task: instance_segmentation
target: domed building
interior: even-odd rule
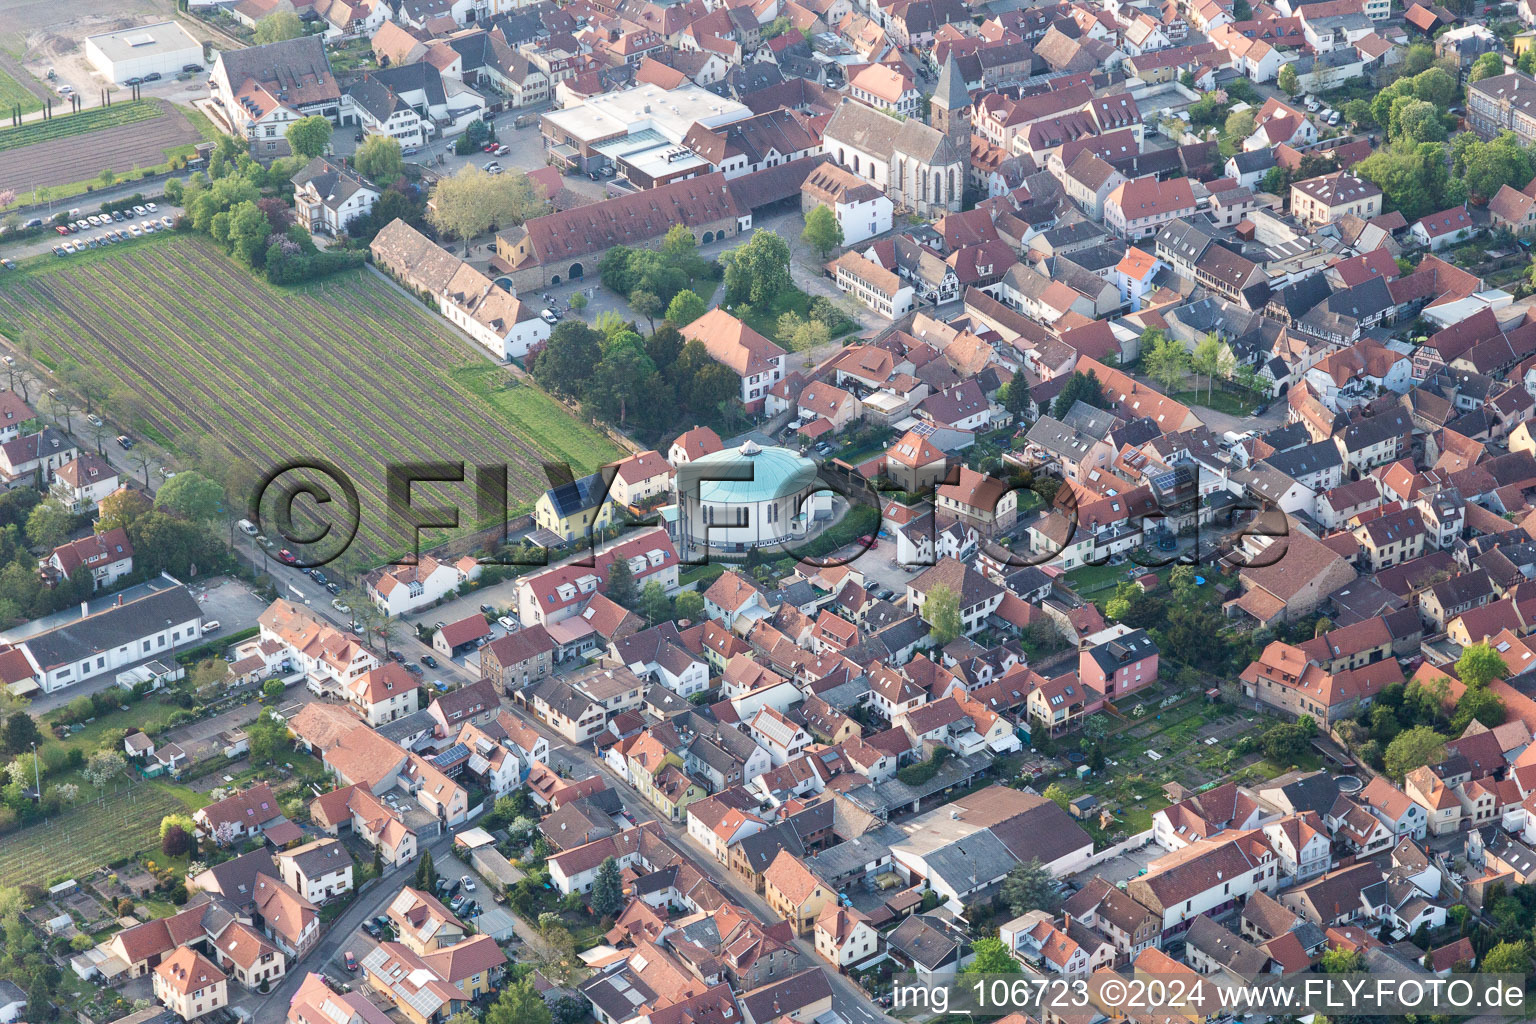
[[[677,527],[679,548],[742,552],[758,546],[771,546],[805,537],[817,522],[829,519],[833,509],[833,493],[817,480],[817,464],[793,451],[782,447],[762,447],[749,440],[740,446],[711,453],[678,467],[676,482],[678,513]]]

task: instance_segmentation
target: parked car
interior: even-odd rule
[[[502,616],[497,621],[498,624],[508,631],[513,631],[517,628],[518,624],[514,619],[508,616]]]
[[[325,584],[326,589],[334,595],[339,594],[341,589],[340,585],[334,581],[330,581]]]
[[[370,920],[364,923],[363,927],[369,936],[375,939],[380,939],[382,936],[382,929],[374,922]]]
[[[166,480],[172,479],[176,476],[176,472],[166,467],[161,467],[159,471],[159,475]]]
[[[148,212],[145,206],[141,205],[134,205],[133,210],[134,214],[142,217]]]
[[[396,661],[403,664],[405,660],[403,653],[397,650],[390,652],[390,656]]]
[[[337,599],[332,601],[332,607],[337,611],[344,614],[350,613],[350,607],[340,600]]]
[[[132,449],[135,443],[129,435],[124,434],[117,436],[116,441],[120,447],[126,450]]]
[[[391,928],[391,924],[387,914],[376,915],[372,920],[382,929],[387,929]]]
[[[297,563],[297,557],[288,549],[284,548],[279,551],[277,557],[280,562],[291,565]]]
[[[128,229],[129,232],[132,237],[138,237],[143,233],[137,225],[130,225]]]
[[[156,212],[157,208],[157,204],[151,201],[144,204],[147,210],[152,213]]]
[[[510,148],[504,144],[499,144],[493,151],[494,155],[499,156],[507,156],[510,152]]]
[[[412,663],[405,666],[405,668],[411,675],[419,677],[423,675],[424,671],[420,665]]]
[[[553,325],[559,323],[559,315],[550,308],[546,308],[541,311],[540,316],[547,323]]]
[[[357,971],[358,967],[357,961],[351,951],[347,951],[343,954],[346,969],[351,972]]]
[[[479,609],[481,613],[488,616],[494,614],[494,607],[488,604],[482,604]]]
[[[67,226],[60,225],[55,227],[56,233],[62,236],[67,236],[70,232]]]
[[[183,66],[182,71],[186,73],[199,73],[205,69],[201,64],[193,63],[188,63]]]
[[[461,876],[460,882],[465,891],[472,892],[476,890],[476,885],[473,879],[469,874]]]
[[[434,656],[429,654],[421,657],[421,662],[428,667],[437,668],[438,664]]]
[[[121,209],[112,212],[112,219],[117,222],[121,222],[126,219],[126,216]]]
[[[214,619],[204,622],[201,631],[205,635],[219,631],[221,624],[219,620]]]
[[[440,630],[444,628],[446,624],[444,621],[438,621],[434,623],[433,628],[435,630]]]
[[[87,419],[90,424],[98,427],[104,425],[102,420],[97,414],[91,413],[93,414],[88,414]]]
[[[151,72],[142,78],[145,83],[159,81],[162,77],[159,72]]]

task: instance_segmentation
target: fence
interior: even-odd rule
[[[1150,844],[1153,840],[1154,830],[1148,829],[1090,856],[1080,870],[1086,870],[1100,865],[1133,850],[1140,849]]]

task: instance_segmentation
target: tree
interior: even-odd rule
[[[1440,116],[1440,109],[1428,101],[1413,99],[1407,99],[1398,108],[1395,104],[1392,117],[1397,128],[1393,139],[1414,143],[1443,141],[1446,136],[1446,130]]]
[[[1225,136],[1229,139],[1234,141],[1245,140],[1252,135],[1256,125],[1256,118],[1253,109],[1246,109],[1229,114],[1224,125]]]
[[[1507,715],[1503,700],[1495,693],[1486,687],[1468,688],[1458,701],[1451,722],[1452,730],[1459,735],[1474,719],[1490,729],[1502,725]]]
[[[547,390],[575,398],[581,398],[602,356],[600,345],[601,335],[583,322],[567,320],[560,323],[552,330],[550,338],[535,360],[532,372],[536,382]]]
[[[333,127],[328,119],[320,115],[312,115],[295,121],[286,129],[285,136],[291,149],[295,154],[308,160],[323,155],[330,143]]]
[[[1020,372],[1000,390],[999,399],[1016,424],[1027,418],[1032,407],[1032,403],[1027,379]]]
[[[594,913],[601,917],[616,916],[625,904],[619,867],[614,857],[608,857],[601,864],[596,875],[590,895],[591,906]]]
[[[1457,677],[1470,689],[1485,687],[1491,680],[1506,678],[1509,673],[1508,667],[1497,650],[1486,641],[1466,646],[1456,663]]]
[[[165,832],[162,838],[162,852],[169,857],[178,857],[188,853],[190,846],[190,834],[179,825],[174,825]]]
[[[773,230],[756,230],[750,241],[745,245],[725,253],[720,260],[725,269],[725,284],[727,300],[733,303],[745,302],[760,304],[793,288],[789,270],[790,252],[788,245]]]
[[[663,314],[666,308],[659,296],[652,292],[637,288],[629,294],[629,303],[632,309],[637,315],[645,317],[652,333],[655,333],[655,318]]]
[[[1143,361],[1148,375],[1163,386],[1165,391],[1172,392],[1179,390],[1189,369],[1190,357],[1182,342],[1175,339],[1163,337],[1158,340],[1151,351],[1143,354]]]
[[[1291,63],[1285,63],[1280,69],[1277,81],[1278,87],[1290,97],[1296,96],[1300,90],[1298,77]]]
[[[627,561],[623,559],[614,559],[610,566],[604,592],[608,598],[618,604],[627,608],[636,602],[638,595],[636,583]]]
[[[1321,956],[1320,964],[1324,972],[1330,974],[1355,973],[1363,970],[1363,964],[1359,953],[1353,950],[1340,947],[1327,949]]]
[[[922,606],[923,619],[930,624],[932,636],[939,646],[943,647],[962,634],[963,626],[959,604],[959,596],[953,588],[945,584],[938,584],[930,590]]]
[[[49,991],[44,974],[40,971],[35,973],[28,994],[27,1016],[30,1021],[48,1021],[54,1019],[55,1009],[49,997]]]
[[[674,613],[672,600],[667,595],[664,587],[656,580],[647,583],[641,590],[638,602],[638,610],[651,625],[670,620]]]
[[[1038,859],[1032,859],[1013,868],[1004,881],[1000,893],[1003,901],[1014,916],[1019,916],[1034,910],[1039,910],[1054,914],[1061,901],[1061,896],[1054,878]]]
[[[703,597],[695,591],[682,591],[674,601],[674,613],[678,619],[697,623],[704,611]]]
[[[603,418],[625,425],[630,408],[640,405],[648,394],[653,394],[660,381],[655,366],[639,344],[637,338],[631,334],[632,341],[611,346],[599,362],[586,389],[585,396]]]
[[[27,750],[42,738],[35,721],[29,713],[23,710],[18,710],[10,713],[5,719],[3,729],[0,729],[0,749],[7,753],[17,754]]]
[[[1445,756],[1445,737],[1429,727],[1420,725],[1402,732],[1396,736],[1386,748],[1383,761],[1385,773],[1400,781],[1410,770],[1443,760]]]
[[[684,327],[701,317],[708,311],[703,299],[690,289],[684,289],[676,294],[666,308],[665,320],[678,327]]]
[[[1473,63],[1467,75],[1467,83],[1471,84],[1486,78],[1494,77],[1505,73],[1504,62],[1501,54],[1494,52],[1490,52],[1481,55]]]
[[[981,938],[973,943],[974,960],[962,969],[962,973],[981,974],[1022,974],[1022,965],[1009,951],[1007,946],[998,938]]]
[[[441,179],[434,188],[427,220],[438,230],[465,243],[466,247],[471,239],[494,228],[519,225],[528,219],[548,211],[549,204],[542,191],[522,172],[513,171],[497,175],[490,174],[470,163],[453,176]]]
[[[288,730],[283,721],[264,709],[246,728],[249,744],[249,758],[253,764],[265,764],[274,761],[286,749],[288,738]]]
[[[1207,333],[1196,346],[1191,359],[1191,367],[1197,375],[1206,375],[1208,384],[1208,401],[1213,400],[1214,376],[1224,375],[1232,360],[1221,340],[1215,333]]]
[[[1085,374],[1079,371],[1074,371],[1058,394],[1052,408],[1051,415],[1058,420],[1064,418],[1078,400],[1096,408],[1103,408],[1104,404],[1101,385],[1094,370]]]
[[[805,217],[805,227],[802,233],[802,240],[823,258],[829,253],[843,244],[844,236],[842,228],[829,208],[818,204]]]
[[[1343,110],[1343,116],[1350,125],[1358,129],[1372,126],[1375,122],[1371,115],[1371,107],[1370,102],[1362,98],[1357,98],[1346,103]]]
[[[1058,783],[1050,783],[1041,795],[1045,798],[1057,804],[1062,810],[1066,810],[1069,803],[1069,796],[1064,788]]]
[[[82,775],[100,792],[113,779],[126,770],[126,762],[122,755],[113,750],[98,750],[90,756],[82,770]]]
[[[369,135],[357,149],[353,157],[354,168],[361,174],[376,183],[384,184],[395,181],[403,174],[403,158],[401,148],[397,140],[385,135]]]
[[[257,23],[254,35],[256,44],[267,44],[292,39],[304,34],[304,26],[298,15],[291,11],[281,11],[260,19]]]
[[[29,541],[36,547],[44,551],[50,551],[66,541],[74,522],[74,517],[58,500],[50,499],[42,502],[33,508],[27,519],[26,532]]]
[[[195,470],[184,470],[164,483],[155,494],[154,507],[172,512],[192,522],[208,523],[218,520],[223,514],[224,498],[223,490],[217,483]]]
[[[792,310],[782,313],[777,324],[778,337],[792,351],[806,351],[827,343],[830,339],[830,330],[824,322],[813,318],[804,318]]]
[[[283,695],[285,688],[283,682],[279,679],[269,679],[264,683],[262,688],[263,696],[268,700],[274,701],[278,699]]]
[[[159,829],[160,838],[163,844],[166,837],[173,828],[179,827],[190,834],[195,830],[195,825],[191,817],[185,814],[170,814],[163,816]]]
[[[566,301],[572,311],[579,313],[587,307],[588,301],[586,294],[583,292],[576,292]]]
[[[415,878],[415,887],[424,891],[430,891],[434,888],[436,881],[436,874],[435,869],[430,851],[424,851],[419,861]]]
[[[485,1024],[551,1024],[551,1014],[541,995],[535,990],[531,978],[525,978],[517,982],[503,987],[496,1001],[487,1010],[484,1017]],[[570,939],[568,932],[566,938],[568,944]]]
[[[1531,957],[1531,946],[1526,940],[1518,941],[1503,941],[1492,947],[1483,957],[1478,966],[1478,972],[1492,974],[1507,973],[1524,975],[1530,969]]]

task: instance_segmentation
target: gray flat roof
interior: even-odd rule
[[[114,61],[171,53],[194,48],[201,54],[203,45],[176,22],[166,21],[87,37],[87,41],[95,45],[105,56]]]

